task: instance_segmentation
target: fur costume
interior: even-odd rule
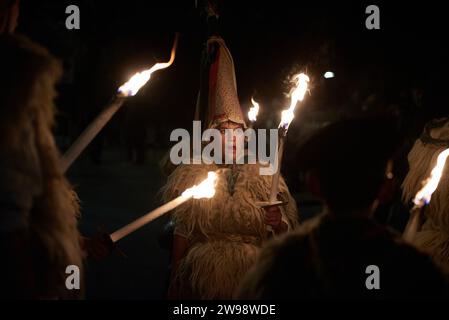
[[[80,290],[68,291],[65,286],[65,281],[68,276],[65,272],[68,265],[77,265],[82,271],[82,252],[80,248],[77,227],[78,202],[75,194],[59,168],[59,154],[51,131],[54,118],[53,100],[56,95],[54,84],[61,74],[61,65],[44,48],[21,36],[4,35],[0,37],[0,133],[0,242],[2,257],[1,269],[7,283],[2,289],[8,297],[40,299],[74,298],[80,295]]]
[[[223,166],[200,164],[178,166],[169,177],[164,193],[164,201],[169,201],[178,196],[185,190],[205,179],[208,171],[217,171],[218,177],[215,196],[210,199],[191,199],[174,210],[175,234],[187,238],[189,245],[186,255],[182,258],[172,278],[180,290],[180,298],[221,299],[232,299],[242,277],[255,261],[259,249],[268,236],[266,227],[264,210],[256,206],[256,201],[268,201],[272,177],[259,175],[259,165],[235,165]],[[238,98],[233,59],[223,39],[214,36],[208,39],[203,58],[203,72],[195,118],[203,120],[208,128],[218,128],[222,123],[231,122],[246,127]],[[297,227],[298,221],[296,205],[288,190],[284,180],[280,179],[280,196],[289,203],[281,208],[283,221],[291,228]]]
[[[164,199],[168,201],[178,196],[186,189],[200,182],[207,176],[207,172],[219,169],[215,196],[210,199],[191,200],[178,207],[174,212],[174,219],[176,226],[175,234],[181,235],[189,240],[190,247],[180,266],[175,279],[179,283],[185,298],[218,299],[228,299],[233,298],[240,281],[250,266],[254,264],[259,249],[267,237],[267,231],[264,222],[264,210],[254,205],[258,201],[268,201],[272,177],[259,175],[259,165],[239,165],[218,167],[217,165],[203,165],[181,165],[171,175],[164,191]],[[292,230],[298,223],[298,218],[296,204],[289,192],[285,181],[280,179],[280,197],[289,203],[281,208],[283,219]]]
[[[0,0],[0,34],[9,33],[13,33],[17,25],[17,21],[19,13],[19,0]]]
[[[428,252],[445,273],[449,274],[449,174],[448,170],[449,166],[446,162],[446,166],[438,186],[436,190],[433,194],[429,205],[425,209],[425,215],[427,219],[421,229],[416,235],[414,242],[417,246]],[[410,169],[402,185],[403,191],[403,200],[407,202],[411,201],[422,186],[422,181],[429,177],[431,171],[436,164],[437,158],[440,152],[449,147],[449,119],[442,119],[432,121],[427,125],[421,137],[415,143],[408,156]]]

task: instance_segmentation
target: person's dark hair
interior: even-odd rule
[[[398,142],[396,131],[396,123],[392,118],[360,118],[340,121],[329,125],[319,131],[300,148],[299,153],[300,164],[305,171],[311,172],[317,177],[320,187],[320,192],[326,203],[333,212],[341,214],[354,212],[367,207],[374,202],[386,177],[386,169],[388,160],[393,156],[394,148]]]

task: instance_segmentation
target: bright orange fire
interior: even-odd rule
[[[260,108],[258,103],[252,98],[251,97],[251,101],[253,105],[253,107],[251,107],[248,113],[248,118],[251,122],[255,122],[257,120],[257,116]]]
[[[129,79],[129,81],[122,85],[118,90],[120,96],[127,97],[136,95],[139,90],[149,81],[153,72],[169,67],[174,61],[177,44],[177,38],[176,36],[171,52],[171,56],[169,61],[164,63],[157,63],[150,68],[141,72],[138,72]]]
[[[207,198],[212,198],[215,194],[215,186],[217,178],[218,178],[216,173],[212,171],[210,171],[207,178],[199,184],[192,187],[186,190],[182,193],[182,196],[188,198],[192,197],[196,199]]]
[[[447,148],[438,155],[437,162],[436,166],[432,170],[429,178],[423,181],[423,185],[422,189],[418,191],[413,201],[415,205],[421,207],[430,202],[432,195],[438,186],[446,163],[446,161],[449,155],[449,148]]]
[[[294,82],[294,88],[291,93],[291,100],[290,107],[282,112],[281,121],[278,128],[282,127],[287,130],[290,124],[294,118],[294,111],[298,102],[303,100],[306,93],[308,89],[308,83],[310,80],[307,75],[303,73],[299,73],[294,76],[292,82]]]

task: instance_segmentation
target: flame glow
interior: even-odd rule
[[[253,107],[251,107],[248,113],[248,118],[251,122],[255,122],[257,120],[257,116],[260,108],[259,107],[259,103],[258,103],[252,98],[251,97],[251,101],[253,105]]]
[[[283,127],[287,130],[291,122],[294,118],[294,111],[298,102],[303,100],[304,96],[308,89],[308,83],[310,80],[307,75],[303,73],[299,73],[293,77],[293,81],[295,84],[294,88],[291,93],[291,100],[290,107],[286,110],[282,111],[282,115],[281,120],[279,127]]]
[[[217,178],[217,174],[215,172],[211,171],[210,171],[207,178],[199,184],[192,187],[184,191],[182,194],[183,197],[192,197],[196,199],[207,198],[212,198],[215,194],[215,186]]]
[[[440,180],[445,166],[446,161],[449,155],[449,148],[447,148],[438,155],[437,162],[436,166],[432,170],[429,178],[424,181],[422,189],[418,191],[413,201],[416,206],[422,206],[429,203],[432,195],[438,186]]]
[[[128,82],[122,85],[118,90],[119,94],[122,96],[127,97],[136,95],[139,90],[149,81],[153,72],[169,67],[174,61],[177,44],[177,38],[176,36],[171,52],[171,56],[169,61],[164,63],[157,63],[150,68],[141,72],[138,72],[131,77]]]

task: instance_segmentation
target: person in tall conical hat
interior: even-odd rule
[[[435,263],[442,268],[443,272],[449,275],[449,169],[449,165],[447,162],[441,179],[437,188],[433,194],[429,204],[425,209],[425,221],[420,229],[415,236],[413,243],[420,248],[428,252],[433,258]],[[409,203],[422,187],[422,183],[430,174],[436,164],[437,158],[441,151],[449,147],[449,118],[442,118],[433,120],[426,124],[422,134],[416,141],[408,156],[409,167],[409,171],[402,185],[404,202]]]
[[[195,119],[205,121],[208,128],[217,128],[223,123],[229,121],[246,128],[246,124],[243,115],[237,93],[237,87],[233,59],[230,52],[222,38],[217,36],[212,36],[207,41],[205,50],[206,60],[206,70],[205,74],[207,77],[204,82],[205,86],[200,89],[199,100],[196,110]],[[207,98],[207,103],[204,103],[204,98]]]
[[[299,222],[295,200],[290,194],[284,179],[280,178],[279,198],[285,201],[285,206],[274,206],[264,209],[257,205],[257,201],[268,201],[270,192],[271,176],[259,174],[260,164],[202,164],[183,164],[178,166],[169,177],[164,190],[164,201],[169,201],[178,196],[186,189],[205,179],[208,171],[217,171],[218,179],[215,196],[210,199],[193,199],[176,208],[173,213],[173,219],[175,226],[173,241],[171,281],[169,291],[169,298],[202,299],[229,299],[234,298],[241,279],[254,262],[262,245],[268,238],[267,225],[271,226],[275,236],[295,228]],[[232,57],[223,39],[213,36],[207,42],[209,62],[207,72],[207,81],[203,81],[197,107],[196,118],[207,122],[205,127],[220,130],[223,146],[225,139],[224,129],[242,129],[246,127],[238,99],[236,82]],[[235,161],[235,141],[230,148],[225,149],[225,153],[231,152]]]
[[[202,122],[203,129],[212,128],[217,128],[221,125],[227,123],[231,123],[244,129],[247,127],[243,115],[237,93],[237,88],[233,58],[223,39],[218,36],[211,36],[207,41],[203,53],[201,70],[200,85],[195,111],[194,120]],[[161,162],[161,166],[164,172],[167,176],[171,174],[176,167],[169,161],[169,152]]]

